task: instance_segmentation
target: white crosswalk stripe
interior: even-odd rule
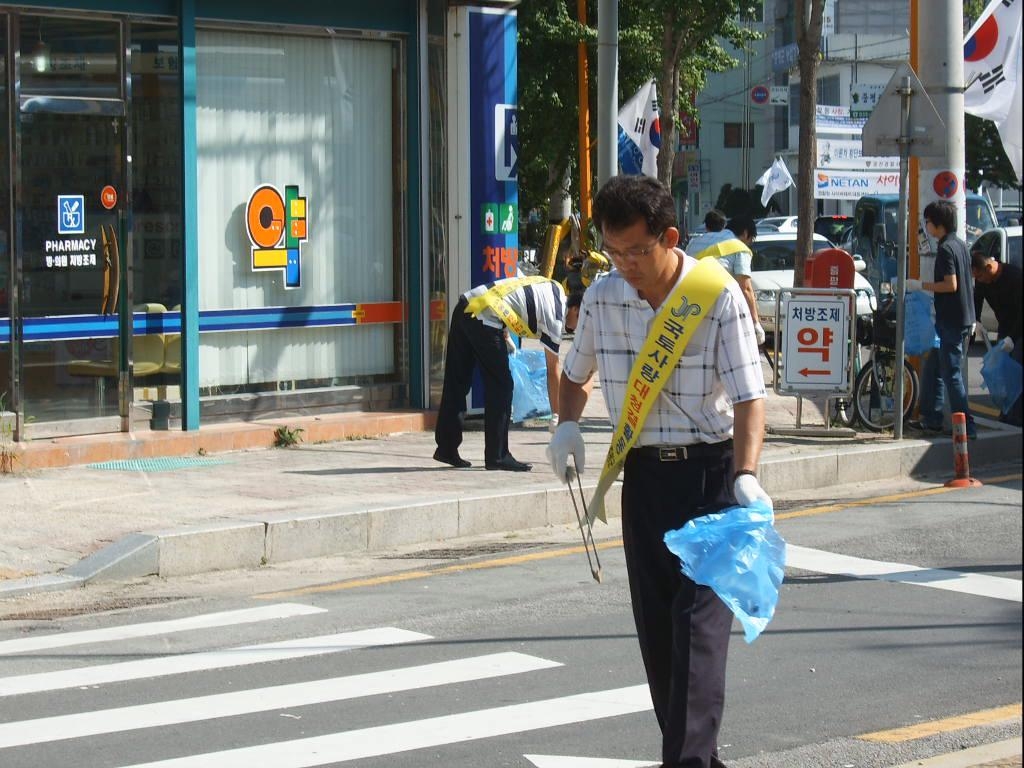
[[[125,639],[133,639],[193,630],[236,625],[326,612],[325,609],[299,604],[279,604],[264,607],[207,614],[181,619],[144,623],[75,632],[53,634],[0,642],[0,656]]]
[[[430,636],[395,628],[383,627],[372,629],[256,645],[249,645],[213,651],[155,658],[0,678],[0,697],[149,678],[216,669],[223,669],[289,659],[295,659],[374,646],[384,646],[430,639]]]
[[[642,712],[652,708],[647,685],[638,685],[624,688],[573,695],[533,702],[307,738],[133,765],[125,768],[251,768],[255,766],[273,766],[277,768],[311,768],[337,762],[361,759],[442,745]]]
[[[500,653],[478,657],[345,677],[341,677],[149,704],[110,709],[4,724],[0,724],[0,748],[199,721],[316,704],[527,672],[557,666],[561,664],[518,653]]]
[[[153,758],[145,749],[147,736],[165,728],[176,734],[205,722],[215,722],[230,748],[218,749],[225,742],[174,738],[159,760],[134,764],[164,768],[292,767],[325,765],[643,712],[652,708],[646,684],[551,697],[524,694],[525,702],[452,713],[461,699],[444,694],[420,699],[428,705],[419,718],[298,738],[288,729],[273,742],[239,746],[237,733],[254,733],[240,718],[274,711],[291,716],[290,711],[376,697],[546,672],[562,667],[561,663],[513,650],[342,675],[235,690],[231,678],[213,677],[233,690],[167,700],[165,690],[190,690],[187,676],[273,662],[294,661],[346,651],[363,651],[431,640],[431,636],[390,626],[65,669],[45,669],[47,665],[73,664],[83,658],[138,652],[131,647],[134,640],[199,629],[215,639],[225,627],[237,638],[239,625],[321,613],[325,610],[294,603],[237,611],[0,641],[7,667],[22,659],[28,673],[0,678],[0,697],[32,714],[0,723],[0,765],[8,766],[7,754],[20,760],[11,765],[37,766],[52,760],[53,749],[88,766],[95,749],[106,750],[104,738],[120,734],[118,755],[105,754],[104,765],[122,765]],[[63,654],[29,658],[20,653],[99,643],[114,645],[84,656]],[[290,668],[276,667],[275,678],[287,677]],[[60,691],[79,689],[66,703]],[[111,707],[111,696],[131,703]],[[33,750],[49,750],[40,763]],[[536,690],[532,683],[509,690]],[[142,688],[112,688],[141,682]],[[260,678],[259,669],[242,679]],[[56,692],[52,699],[31,698]]]

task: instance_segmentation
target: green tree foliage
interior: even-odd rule
[[[977,189],[983,181],[999,187],[1020,189],[1012,166],[1003,149],[1002,142],[994,122],[967,114],[965,118],[966,182],[969,189]]]
[[[587,42],[591,145],[596,144],[596,129],[593,118],[597,113],[597,0],[587,0],[587,25],[578,24],[575,0],[523,0],[517,7],[519,34],[519,94],[520,144],[519,187],[521,209],[546,208],[547,200],[568,174],[578,174],[578,105],[577,42]],[[670,184],[676,142],[676,118],[685,94],[703,89],[709,72],[723,71],[737,64],[722,42],[739,48],[756,36],[738,21],[738,12],[761,4],[752,0],[619,0],[618,75],[620,105],[630,98],[646,80],[656,76],[661,113],[662,148],[659,154],[659,178]],[[571,179],[574,207],[578,207],[579,179]],[[592,174],[597,169],[592,159]]]

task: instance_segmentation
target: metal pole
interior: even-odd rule
[[[578,133],[579,155],[580,197],[580,223],[581,239],[585,241],[591,215],[591,185],[592,179],[590,153],[589,98],[588,58],[586,42],[582,40],[578,43]],[[578,21],[581,26],[587,26],[587,7],[586,0],[578,0],[577,5]]]
[[[898,142],[900,151],[900,174],[898,219],[899,237],[897,249],[897,285],[896,289],[897,305],[894,375],[894,438],[899,441],[903,436],[903,412],[904,390],[903,366],[905,347],[904,331],[905,313],[905,287],[907,267],[908,210],[907,212],[910,144],[912,140],[910,134],[910,102],[913,91],[910,86],[910,77],[903,77],[899,91],[901,99],[900,130]]]
[[[618,0],[598,0],[598,132],[597,153],[598,185],[600,186],[617,174],[617,145],[618,85],[617,81],[618,59],[617,41],[618,35]]]
[[[916,18],[912,20],[920,39],[919,60],[916,70],[946,129],[946,157],[921,157],[917,163],[919,170],[919,212],[933,200],[950,199],[957,207],[957,234],[966,239],[964,111],[963,107],[964,65],[963,38],[963,0],[917,0],[916,5]],[[927,280],[931,279],[935,253],[931,252],[920,259],[920,275]],[[955,188],[945,172],[952,172]],[[933,249],[938,246],[932,241],[928,244]]]

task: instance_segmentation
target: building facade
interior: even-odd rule
[[[259,0],[79,0],[0,7],[0,314],[0,398],[18,439],[207,423],[284,412],[431,406],[440,381],[449,292],[448,239],[448,18],[448,0],[380,0],[374,3],[311,3],[293,6]]]
[[[793,0],[764,0],[759,11],[746,22],[763,37],[751,44],[749,51],[730,51],[740,64],[729,71],[709,75],[707,88],[697,98],[700,121],[700,197],[696,202],[690,195],[691,226],[700,222],[707,209],[712,208],[724,183],[750,190],[775,157],[781,155],[795,178],[798,167],[799,93],[794,8]],[[817,89],[817,104],[857,110],[862,94],[877,94],[887,84],[898,63],[909,59],[909,3],[884,0],[826,0]],[[821,200],[819,213],[852,213],[852,200]],[[796,195],[793,189],[773,197],[782,214],[796,214]]]

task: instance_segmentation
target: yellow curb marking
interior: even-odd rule
[[[995,408],[971,402],[969,404],[970,410],[979,412],[983,414],[997,418],[1001,415],[1001,411]]]
[[[510,556],[421,570],[409,571],[364,578],[352,579],[320,585],[254,595],[258,599],[276,599],[396,583],[446,574],[508,566],[584,553],[584,548],[580,545]],[[803,509],[776,515],[776,520],[781,520],[815,515],[917,497],[939,494],[959,489],[939,486],[921,490]],[[1022,473],[1017,473],[981,479],[988,484],[1022,479]],[[622,538],[597,542],[597,549],[608,549],[622,547]]]
[[[863,734],[855,737],[860,740],[883,743],[899,743],[980,725],[986,725],[1015,718],[1022,718],[1022,707],[1021,702],[1005,706],[917,724],[906,727]]]
[[[776,514],[776,520],[783,520],[816,515],[853,508],[886,503],[920,497],[941,494],[961,489],[939,486],[925,489],[882,496],[865,499],[807,508],[784,513]],[[988,484],[1018,480],[1024,477],[1021,473],[1010,474],[985,478],[977,478]]]

